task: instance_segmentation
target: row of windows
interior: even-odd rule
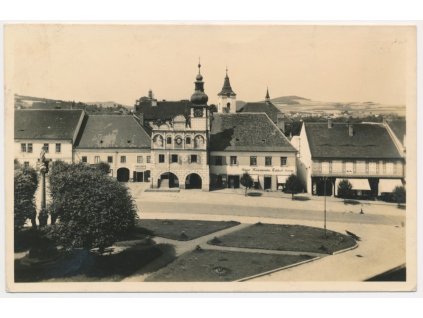
[[[390,173],[397,173],[397,165],[401,168],[401,162],[385,161],[384,159],[379,165],[379,161],[316,161],[315,164],[317,164],[317,169],[323,173],[334,173],[338,172],[347,173],[364,173],[369,174]]]
[[[21,152],[33,153],[33,144],[31,143],[21,143]],[[55,152],[57,153],[61,153],[61,145],[60,143],[56,143],[55,146]],[[44,143],[42,149],[46,152],[44,153],[49,153],[49,145],[48,143]]]
[[[214,165],[220,166],[225,165],[227,165],[225,156],[212,156],[211,159],[211,164]],[[265,166],[273,166],[273,157],[269,156],[265,156]],[[236,156],[230,156],[230,165],[238,165],[238,157]],[[250,156],[250,166],[257,166],[257,156]],[[280,166],[286,166],[287,164],[287,157],[280,157]]]
[[[166,139],[166,144],[168,145],[172,145],[172,143],[175,143],[175,146],[180,147],[184,146],[183,145],[183,137],[181,136],[177,136],[173,139],[171,136],[167,136]],[[194,147],[197,148],[203,147],[205,143],[205,140],[203,136],[199,135],[196,135],[194,139]],[[164,145],[164,139],[162,135],[158,134],[153,137],[153,143],[158,147],[163,147]],[[185,138],[185,145],[191,145],[192,143],[192,138],[188,136],[186,137]]]
[[[121,155],[123,156],[120,156],[120,163],[125,163],[127,162],[127,158],[125,155]],[[144,157],[142,156],[137,156],[137,163],[143,163],[144,161]],[[101,156],[95,156],[94,159],[94,163],[99,163],[101,162],[100,157]],[[87,163],[88,161],[88,160],[87,156],[83,156],[82,155],[81,160],[83,163]],[[113,163],[113,156],[107,156],[107,163]],[[151,156],[146,156],[146,163],[151,163]]]
[[[176,154],[171,154],[169,158],[169,162],[172,163],[178,163],[180,159],[180,157]],[[189,158],[189,162],[192,163],[198,163],[199,161],[199,159],[197,155],[193,154],[191,154]],[[166,162],[164,154],[159,154],[159,163],[164,163]]]

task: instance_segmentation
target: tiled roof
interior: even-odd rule
[[[14,139],[45,139],[68,140],[72,140],[78,127],[78,124],[81,118],[84,114],[83,110],[15,110],[14,135]]]
[[[144,101],[139,104],[135,106],[136,113],[144,113],[144,120],[151,121],[159,119],[164,120],[170,120],[178,115],[189,115],[189,108],[193,105],[190,101],[186,100],[178,101],[157,101],[157,106],[152,106],[150,100]]]
[[[255,102],[253,103],[248,103],[243,106],[239,111],[240,112],[245,112],[262,113],[266,113],[269,117],[274,123],[277,123],[277,115],[282,113],[281,112],[276,106],[271,103],[263,102]]]
[[[387,122],[387,123],[398,139],[402,144],[404,142],[404,138],[406,134],[406,121],[404,120],[395,120]]]
[[[227,74],[224,80],[224,84],[221,91],[219,92],[218,96],[228,96],[228,97],[232,96],[236,96],[236,93],[232,90],[230,82],[228,75]]]
[[[211,126],[210,147],[211,151],[285,151],[292,152],[296,151],[285,136],[269,118],[265,113],[234,113],[232,114],[214,114]]]
[[[117,148],[129,149],[133,148],[137,149],[141,148],[143,149],[150,148],[150,138],[149,136],[134,117],[130,115],[90,115],[87,120],[82,129],[82,133],[76,145],[76,148],[84,149]]]
[[[385,127],[381,124],[362,123],[352,124],[354,133],[353,136],[349,136],[348,124],[342,123],[334,123],[332,128],[328,128],[328,123],[304,123],[304,127],[306,132],[312,158],[367,159],[400,159],[401,156],[393,141]]]

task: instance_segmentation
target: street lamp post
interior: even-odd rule
[[[326,204],[326,189],[327,177],[323,177],[324,185],[324,227],[325,239],[327,239],[327,230],[326,221],[327,217]]]

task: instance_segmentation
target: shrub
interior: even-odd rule
[[[348,180],[344,179],[345,180],[341,180],[338,185],[338,197],[346,199],[351,198],[352,198],[353,194],[352,185]]]
[[[392,194],[393,198],[398,205],[399,205],[406,202],[406,191],[404,186],[396,186],[393,191]]]
[[[134,227],[137,213],[134,203],[125,185],[110,178],[98,169],[82,164],[62,164],[53,168],[50,178],[50,184],[53,202],[52,207],[54,215],[58,222],[52,227],[51,236],[57,240],[65,249],[80,248],[90,249],[97,247],[101,253]]]
[[[240,180],[241,186],[242,184],[245,188],[245,196],[247,193],[247,189],[252,188],[254,184],[254,180],[252,178],[248,173],[244,173],[241,177]]]
[[[34,200],[34,196],[37,188],[38,180],[36,171],[30,167],[24,167],[19,164],[15,164],[14,175],[14,225],[15,231],[22,229],[27,219],[31,219],[32,225],[36,227],[36,209]]]
[[[294,194],[298,193],[303,191],[303,186],[301,181],[295,174],[291,174],[286,181],[285,188],[285,192],[293,194],[292,195],[292,199],[294,199]]]

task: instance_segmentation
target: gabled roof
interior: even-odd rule
[[[143,128],[133,116],[129,115],[90,115],[87,120],[82,129],[82,133],[76,145],[76,148],[85,149],[119,148],[128,149],[146,149],[150,148],[150,138]]]
[[[136,113],[144,113],[144,120],[151,121],[160,119],[163,120],[170,120],[178,115],[185,115],[189,114],[189,108],[193,105],[190,101],[186,100],[178,101],[157,101],[157,106],[152,106],[151,99],[146,101],[141,101],[135,108]]]
[[[404,138],[406,134],[406,121],[404,120],[394,120],[392,121],[388,121],[387,123],[397,138],[401,143],[402,145],[404,142]]]
[[[280,151],[295,152],[295,149],[284,135],[265,113],[232,113],[227,114],[214,114],[211,125],[210,146],[210,151]]]
[[[266,113],[271,120],[275,123],[277,123],[277,118],[278,114],[282,114],[282,113],[276,106],[269,102],[254,102],[252,103],[247,103],[238,111],[240,112],[261,113]]]
[[[348,124],[342,123],[334,123],[332,128],[328,128],[328,123],[311,123],[305,122],[303,125],[307,136],[312,158],[364,159],[401,159],[401,156],[394,142],[386,129],[382,124],[370,123],[362,123],[352,124],[353,130],[353,136],[349,136]]]
[[[78,125],[82,117],[85,114],[83,110],[37,110],[15,110],[14,135],[14,139],[34,139],[67,140],[72,140],[77,133]]]

